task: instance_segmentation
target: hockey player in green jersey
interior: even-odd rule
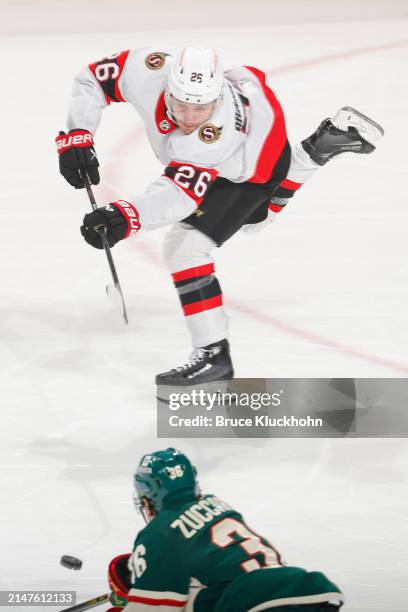
[[[197,484],[196,470],[185,455],[173,448],[145,455],[138,466],[134,479],[137,504],[148,525],[137,534],[132,554],[117,556],[109,565],[109,582],[112,590],[111,601],[114,607],[108,612],[119,612],[124,608],[129,612],[255,612],[267,611],[280,612],[334,612],[342,606],[344,597],[336,585],[319,572],[309,572],[301,568],[288,566],[284,564],[278,551],[264,538],[249,529],[240,513],[213,495],[202,495]]]

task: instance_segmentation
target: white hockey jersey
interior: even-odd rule
[[[116,53],[90,65],[75,77],[68,119],[68,129],[85,129],[94,134],[99,124],[103,109],[113,102],[127,102],[133,105],[143,120],[154,153],[165,167],[164,175],[149,185],[145,193],[128,199],[138,211],[141,226],[148,229],[181,220],[191,214],[201,203],[209,186],[219,176],[236,183],[243,182],[265,183],[271,179],[274,168],[287,142],[284,117],[279,102],[266,84],[264,73],[252,67],[234,67],[227,70],[221,96],[210,119],[191,134],[185,135],[167,114],[164,96],[169,68],[177,50],[146,48]]]

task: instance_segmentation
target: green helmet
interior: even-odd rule
[[[172,448],[144,455],[141,460],[134,476],[134,484],[136,496],[135,500],[142,513],[145,505],[144,500],[148,501],[151,510],[156,514],[162,510],[165,501],[182,501],[190,497],[194,499],[199,496],[199,487],[196,479],[197,471],[186,456],[182,452]]]

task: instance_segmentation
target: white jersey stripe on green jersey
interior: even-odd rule
[[[302,605],[305,604],[310,604],[328,602],[332,601],[335,602],[344,602],[344,594],[337,592],[326,593],[304,596],[292,597],[270,600],[249,609],[248,612],[261,612],[268,609],[288,605],[292,606],[296,604]]]
[[[184,604],[177,604],[177,607],[169,605],[160,604],[147,604],[142,602],[134,603],[131,602],[126,605],[128,612],[175,612],[176,610],[182,612],[186,609]]]

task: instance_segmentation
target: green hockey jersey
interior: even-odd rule
[[[132,588],[129,593],[129,603],[125,611],[134,612],[173,612],[180,610],[187,612],[234,612],[259,611],[274,608],[279,612],[281,605],[309,604],[343,600],[337,587],[322,574],[284,566],[279,553],[267,540],[252,531],[245,523],[241,514],[213,495],[206,495],[198,499],[176,504],[172,507],[169,503],[137,536],[129,564],[132,577]]]

